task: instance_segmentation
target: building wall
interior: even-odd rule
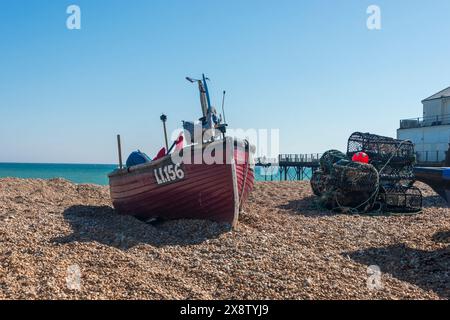
[[[440,121],[444,120],[445,124],[450,123],[450,117],[445,117],[446,115],[450,115],[450,98],[443,98],[441,99],[437,99],[423,102],[423,117],[425,118],[425,122],[432,122],[436,120],[432,118],[439,116],[440,117]]]
[[[432,162],[445,160],[445,152],[449,149],[450,137],[450,125],[441,125],[439,126],[434,126],[417,128],[407,129],[397,129],[397,138],[403,140],[411,140],[415,145],[415,150],[418,154],[418,161],[428,161]]]
[[[439,115],[439,117],[442,113],[441,106],[442,104],[440,98],[439,100],[435,100],[427,101],[423,102],[423,116],[424,118],[433,117]]]

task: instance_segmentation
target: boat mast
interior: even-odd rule
[[[197,82],[200,95],[200,100],[202,112],[203,119],[207,120],[206,119],[209,109],[210,105],[209,98],[209,93],[207,92],[206,79],[207,79],[203,74],[203,80],[194,79],[189,77],[186,77],[186,81],[187,80],[192,83]]]
[[[203,117],[201,118],[203,129],[216,129],[220,131],[225,139],[225,135],[227,124],[222,122],[221,117],[217,120],[217,111],[212,108],[210,100],[209,92],[207,84],[207,80],[210,80],[203,73],[201,80],[188,77],[185,79],[192,83],[197,82],[200,94],[200,99]],[[225,98],[225,90],[223,93],[222,105],[222,109],[224,120],[225,120],[224,106]]]
[[[208,111],[210,110],[211,106],[210,97],[208,88],[206,80],[210,80],[204,75],[206,74],[202,74],[203,83],[205,91],[205,95],[206,95]]]
[[[205,87],[204,86],[202,80],[198,80],[198,83],[200,95],[200,99],[202,111],[203,117],[206,118],[208,111],[207,99]]]

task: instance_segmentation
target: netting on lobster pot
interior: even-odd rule
[[[380,187],[379,199],[382,204],[382,208],[384,212],[401,213],[415,213],[421,211],[422,207],[422,196],[421,192],[417,187],[411,186],[410,187],[395,185],[384,185]]]
[[[323,173],[330,173],[334,164],[339,161],[344,159],[348,159],[346,155],[342,152],[337,150],[329,150],[324,153],[320,159],[320,167]]]
[[[366,212],[370,210],[375,200],[375,195],[378,184],[378,177],[376,169],[372,165],[352,162],[345,160],[341,160],[334,164],[331,173],[327,175],[325,174],[327,178],[324,189],[322,191],[321,202],[329,209],[341,211],[350,210],[353,212]]]
[[[380,172],[380,183],[385,184],[389,184],[400,183],[406,185],[412,185],[414,181],[414,176],[413,169],[415,162],[414,146],[412,142],[404,140],[400,140],[368,133],[355,132],[350,137],[348,141],[347,154],[351,158],[356,152],[365,152],[370,157],[370,163]]]
[[[326,188],[327,184],[327,176],[324,172],[320,170],[316,170],[312,175],[310,182],[313,193],[317,196],[321,196],[324,192]]]
[[[387,165],[383,167],[385,168],[380,168],[380,170],[383,169],[380,173],[380,182],[383,184],[392,184],[397,183],[402,185],[411,186],[415,182],[414,167],[413,165],[401,166],[393,164],[395,165]]]
[[[415,163],[414,144],[410,141],[404,140],[400,140],[388,137],[381,136],[368,133],[354,132],[348,140],[347,155],[351,157],[358,152],[364,152],[369,155],[371,162],[374,166],[384,165],[389,161],[390,165],[411,165]]]
[[[374,166],[366,164],[345,160],[341,160],[333,165],[333,169],[331,175],[331,180],[333,185],[341,190],[359,192],[363,191],[374,192],[379,184],[378,173]]]

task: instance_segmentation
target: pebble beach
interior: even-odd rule
[[[63,179],[43,180],[0,178],[0,299],[448,299],[450,295],[450,213],[445,202],[424,184],[417,183],[424,196],[424,208],[421,214],[406,216],[366,216],[337,214],[318,207],[308,182],[257,182],[234,230],[225,225],[207,221],[189,220],[168,221],[148,224],[131,217],[119,216],[112,209],[108,186],[74,184]],[[375,287],[370,285],[374,268],[369,266],[376,266],[380,270]]]

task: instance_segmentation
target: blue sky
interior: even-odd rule
[[[449,0],[419,1],[340,0],[280,1],[231,0],[227,1],[169,0],[70,0],[1,0],[0,5],[0,162],[115,163],[116,159],[115,133],[121,133],[124,145],[124,155],[138,148],[152,155],[164,144],[159,114],[167,113],[169,130],[179,127],[182,121],[199,118],[198,92],[183,78],[188,75],[195,77],[204,72],[212,79],[210,86],[213,103],[220,106],[221,90],[227,90],[226,116],[231,128],[280,129],[281,153],[322,152],[331,148],[345,149],[347,137],[355,130],[395,136],[400,119],[421,116],[421,100],[450,85],[450,22],[448,15],[450,4]],[[383,30],[371,31],[366,28],[367,7],[373,3],[381,7]],[[68,30],[66,8],[71,4],[80,5],[82,30]]]

